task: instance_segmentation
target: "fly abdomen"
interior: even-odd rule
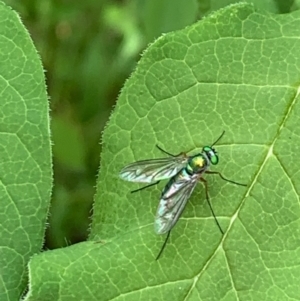
[[[181,188],[183,184],[190,180],[191,176],[187,170],[187,168],[184,168],[169,180],[169,181],[165,187],[162,192],[161,197],[162,198],[166,199],[169,198]]]

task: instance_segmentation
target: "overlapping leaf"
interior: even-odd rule
[[[27,264],[32,255],[40,251],[43,243],[45,226],[49,203],[52,182],[48,101],[45,88],[44,75],[40,59],[27,32],[21,22],[17,14],[0,2],[0,129],[0,168],[1,172],[0,191],[0,300],[18,300],[27,285]]]

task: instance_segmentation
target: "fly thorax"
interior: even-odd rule
[[[208,167],[208,162],[206,158],[202,154],[198,154],[193,157],[190,158],[187,165],[186,170],[190,175],[201,172]]]

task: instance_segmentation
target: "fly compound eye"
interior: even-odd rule
[[[203,149],[203,150],[207,156],[210,162],[214,165],[218,164],[219,161],[218,156],[216,152],[213,148],[209,146],[205,146]]]
[[[219,160],[218,156],[214,151],[211,157],[209,157],[209,158],[212,164],[214,165],[218,164]]]

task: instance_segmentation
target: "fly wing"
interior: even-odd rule
[[[163,191],[159,205],[157,211],[155,221],[155,232],[158,234],[163,234],[171,230],[176,223],[184,209],[187,202],[196,186],[200,174],[188,175],[188,174],[180,176],[180,174],[173,178],[169,181],[174,181],[168,183],[165,190]]]
[[[161,180],[170,178],[179,172],[187,163],[189,157],[184,154],[180,154],[179,156],[173,157],[162,158],[150,160],[137,161],[126,166],[121,170],[119,174],[122,179],[133,182],[149,183]]]

